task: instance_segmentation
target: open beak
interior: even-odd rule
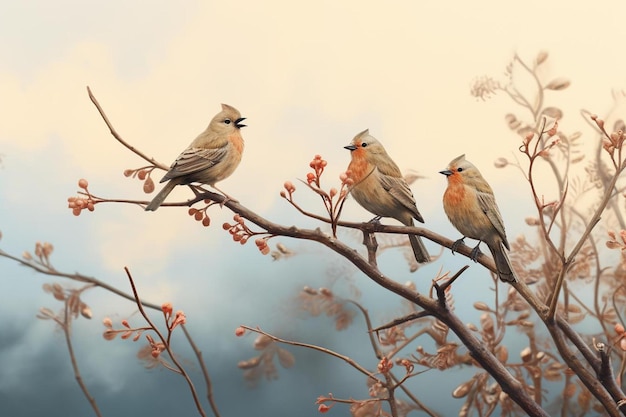
[[[240,123],[242,122],[247,118],[243,117],[242,117],[235,120],[235,126],[238,128],[246,127],[247,125]]]
[[[445,175],[447,177],[453,174],[453,172],[449,170],[443,170],[438,173]]]
[[[356,146],[351,144],[351,145],[344,146],[344,150],[345,149],[352,151],[356,150],[357,148]]]

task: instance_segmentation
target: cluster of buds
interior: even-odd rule
[[[182,325],[186,323],[186,316],[184,312],[180,310],[173,314],[173,307],[171,303],[164,303],[161,307],[163,313],[165,318],[166,323],[168,327],[168,331],[171,332],[179,325]]]
[[[153,192],[155,188],[155,184],[150,175],[155,168],[155,166],[148,166],[135,169],[126,169],[124,172],[124,176],[127,177],[137,178],[142,181],[144,181],[143,187],[143,191],[148,194]]]
[[[624,127],[623,123],[618,124],[615,126],[616,130],[610,134],[609,134],[605,128],[605,121],[601,119],[596,115],[591,115],[590,117],[595,123],[604,136],[602,143],[603,148],[611,157],[613,161],[615,166],[618,166],[619,161],[615,161],[615,151],[618,150],[619,151],[619,155],[621,158],[621,149],[624,143],[625,138],[624,135]]]
[[[235,222],[234,224],[225,223],[222,225],[223,229],[228,231],[231,235],[234,241],[243,245],[253,236],[257,236],[265,233],[256,232],[252,231],[245,223],[244,218],[237,214],[235,214],[233,218]],[[263,255],[266,255],[270,253],[270,249],[266,241],[272,236],[265,236],[267,237],[262,237],[255,240],[256,245]]]
[[[139,339],[144,331],[149,330],[149,327],[132,328],[129,323],[126,319],[121,320],[121,324],[123,328],[117,329],[113,328],[113,321],[107,317],[103,319],[103,325],[105,326],[105,330],[103,333],[103,338],[109,341],[115,339],[119,335],[124,340],[131,338],[135,342]]]
[[[51,294],[57,301],[62,301],[66,304],[66,308],[62,314],[58,315],[48,308],[42,307],[39,312],[36,318],[43,319],[52,319],[63,326],[67,326],[71,318],[78,318],[79,315],[87,319],[91,319],[93,315],[92,311],[88,305],[81,300],[81,295],[84,290],[92,287],[90,284],[80,289],[64,289],[59,283],[47,284],[43,285],[44,292]]]
[[[354,185],[354,181],[352,177],[352,173],[351,170],[348,170],[341,174],[340,173],[339,179],[341,180],[342,186],[342,193],[345,186],[348,188]]]
[[[502,90],[502,87],[499,82],[490,77],[486,76],[482,76],[475,79],[470,91],[470,94],[476,98],[480,98],[484,101],[494,95],[498,90]]]
[[[388,358],[385,355],[379,362],[377,366],[377,368],[379,372],[384,374],[390,372],[394,365],[392,361]]]
[[[322,159],[321,155],[315,155],[313,160],[311,161],[309,165],[315,172],[309,172],[306,176],[308,185],[311,185],[313,182],[319,189],[320,185],[320,178],[327,164],[327,161]]]
[[[558,135],[558,118],[550,129],[542,131],[532,150],[530,149],[530,145],[536,135],[533,131],[528,131],[524,136],[520,150],[531,158],[540,157],[547,159],[549,158],[549,153],[552,148],[560,143],[560,138]],[[538,149],[539,145],[542,141],[540,139],[545,134],[548,139],[555,138],[541,149]],[[508,161],[503,158],[501,158],[496,161],[496,167],[501,168],[507,165]]]
[[[333,394],[329,392],[328,397],[321,396],[317,398],[316,403],[317,405],[318,403],[318,412],[324,414],[322,413],[327,413],[336,403],[334,400]],[[326,404],[326,402],[330,402],[330,405]]]
[[[193,207],[188,210],[188,215],[193,216],[195,220],[201,222],[204,227],[208,227],[210,224],[210,218],[207,213],[207,210],[208,206],[202,209],[193,208]],[[205,200],[206,204],[207,200]]]
[[[96,201],[93,197],[88,190],[88,181],[85,179],[80,179],[78,182],[78,187],[84,190],[84,196],[73,196],[68,198],[68,208],[70,208],[75,216],[81,215],[82,210],[86,209],[90,211],[94,211]]]
[[[619,241],[617,235],[615,231],[610,230],[608,233],[610,240],[606,242],[606,246],[610,249],[619,249],[626,252],[626,230],[621,230],[619,233]]]
[[[35,249],[35,256],[38,263],[49,268],[50,269],[54,269],[50,262],[50,256],[53,252],[54,248],[52,244],[47,242],[36,242]],[[26,251],[22,253],[22,258],[26,261],[33,261],[33,256],[30,252]]]
[[[280,192],[280,196],[283,198],[287,198],[287,194],[288,196],[288,200],[292,201],[292,196],[296,189],[295,185],[290,181],[285,181],[284,186],[285,190]]]
[[[162,352],[166,350],[166,345],[162,342],[156,342],[151,335],[147,334],[146,337],[147,340],[151,350],[150,353],[152,358],[157,359],[160,355]]]
[[[315,171],[306,173],[306,182],[303,181],[309,188],[321,197],[326,210],[329,216],[334,236],[336,236],[336,230],[339,217],[346,197],[348,193],[348,188],[355,182],[349,177],[349,173],[343,173],[340,177],[342,184],[340,191],[333,187],[327,192],[321,188],[321,177],[328,162],[319,155],[315,155],[309,166]],[[293,201],[293,194],[296,189],[292,182],[288,181],[284,182],[284,189],[280,193],[281,197],[286,199],[295,207],[302,212],[305,212]]]
[[[298,296],[301,309],[308,312],[311,316],[316,317],[323,313],[327,316],[333,318],[335,322],[335,328],[339,331],[346,329],[353,321],[355,313],[351,310],[346,308],[347,302],[335,296],[331,289],[322,287],[317,290],[306,285]]]

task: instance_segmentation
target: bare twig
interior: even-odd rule
[[[158,336],[166,349],[170,358],[186,381],[190,390],[195,404],[200,415],[204,417],[207,416],[201,404],[193,383],[186,371],[179,362],[174,354],[168,341],[169,337],[165,338],[155,325],[154,325],[145,311],[141,302],[131,274],[128,268],[126,266],[124,269],[128,277],[137,306],[141,314],[152,329]]]

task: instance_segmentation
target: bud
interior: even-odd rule
[[[520,356],[523,362],[529,362],[532,358],[532,352],[530,348],[531,347],[526,347],[520,352]]]
[[[546,61],[548,57],[548,52],[544,51],[540,51],[537,56],[535,60],[536,65],[539,65]]]
[[[255,339],[254,344],[254,348],[257,350],[263,350],[273,343],[273,341],[270,337],[263,334],[261,334]]]
[[[548,83],[545,87],[546,89],[553,90],[557,91],[565,89],[570,86],[570,81],[564,78],[557,78]]]
[[[87,305],[83,303],[81,306],[80,314],[85,318],[87,319],[91,319],[93,315],[92,311]]]
[[[85,179],[80,179],[78,182],[78,187],[83,189],[87,189],[88,185],[88,181]]]
[[[104,339],[109,341],[115,339],[118,333],[114,330],[110,328],[107,328],[103,333],[103,337]]]
[[[475,309],[479,310],[480,311],[491,311],[491,310],[486,303],[482,302],[475,302],[473,305]]]
[[[143,189],[144,193],[148,194],[151,193],[155,190],[155,185],[153,180],[149,177],[144,181]]]
[[[508,161],[506,158],[500,157],[495,160],[494,165],[497,168],[503,168],[507,166],[508,165]]]
[[[530,226],[536,226],[540,225],[540,223],[539,219],[532,217],[526,217],[525,220],[526,224]]]

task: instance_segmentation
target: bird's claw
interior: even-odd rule
[[[376,224],[380,224],[380,219],[381,221],[382,216],[375,216],[375,217],[371,219],[368,223]]]
[[[219,203],[221,209],[222,208],[223,208],[225,204],[229,201],[236,203],[239,203],[239,201],[233,198],[226,194],[223,194],[224,198],[224,200]]]
[[[464,238],[466,237],[463,237],[454,242],[451,247],[452,254],[454,254],[457,250],[459,246],[464,244]]]
[[[480,243],[480,241],[472,250],[470,254],[470,259],[475,262],[477,262],[477,259],[482,253],[479,247]]]

